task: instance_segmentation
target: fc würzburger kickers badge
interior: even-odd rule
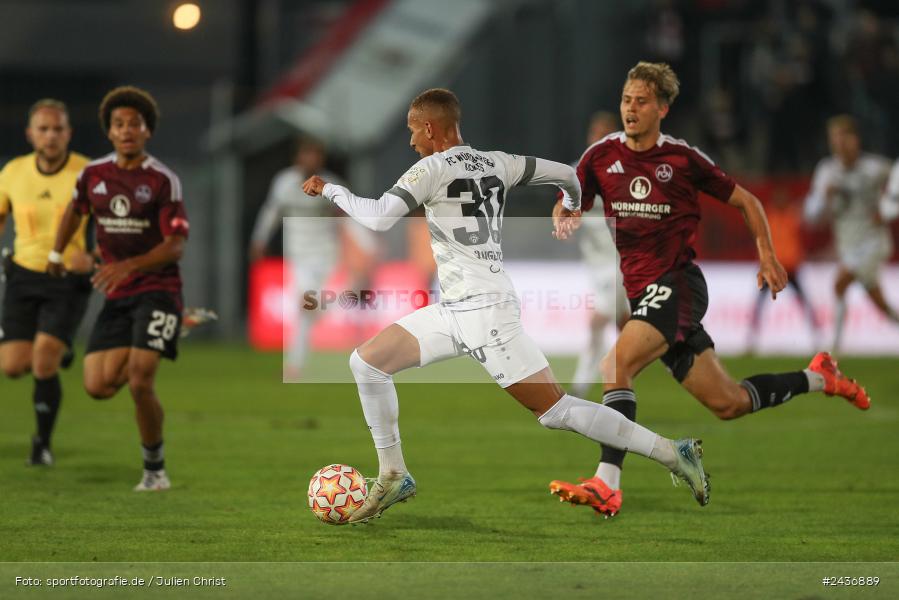
[[[661,182],[667,182],[671,180],[673,176],[673,169],[668,163],[663,163],[658,166],[655,171],[655,175],[657,179]]]

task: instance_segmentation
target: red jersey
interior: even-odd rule
[[[590,211],[597,195],[602,198],[606,218],[615,217],[614,236],[621,259],[620,265],[629,298],[639,297],[647,285],[665,273],[689,263],[695,256],[694,245],[700,214],[698,192],[702,191],[724,202],[728,201],[736,185],[735,181],[715,165],[705,154],[683,141],[661,134],[655,147],[641,152],[633,151],[626,146],[624,132],[609,135],[588,148],[578,163],[577,172],[582,188],[582,208]]]
[[[174,173],[155,158],[149,157],[137,168],[128,170],[117,167],[114,154],[110,154],[87,165],[78,177],[73,194],[73,201],[76,211],[81,214],[94,213],[97,243],[105,262],[115,262],[146,253],[163,241],[164,237],[174,235],[188,236],[189,225],[184,208],[180,181]],[[171,263],[154,272],[135,272],[122,282],[107,296],[111,299],[127,297],[148,291],[166,291],[180,294],[182,286],[178,264]]]

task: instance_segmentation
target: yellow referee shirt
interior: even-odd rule
[[[48,256],[53,247],[58,226],[67,206],[71,200],[77,177],[90,159],[76,153],[70,153],[64,165],[54,174],[43,174],[38,170],[35,152],[12,159],[0,172],[0,215],[8,215],[11,211],[15,223],[14,262],[23,267],[33,271],[44,272],[47,268]],[[85,230],[87,217],[81,219],[79,228],[64,251],[64,262],[67,268],[71,268],[73,255],[85,251]]]

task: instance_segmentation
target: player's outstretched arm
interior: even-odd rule
[[[81,221],[81,216],[76,209],[74,200],[68,204],[58,227],[53,248],[48,258],[47,272],[51,275],[56,276],[61,276],[65,273],[65,269],[62,259],[62,253],[77,230]]]
[[[581,186],[576,171],[569,165],[549,160],[533,157],[525,160],[533,160],[533,173],[524,181],[524,185],[555,185],[561,190],[562,196],[552,210],[553,228],[553,236],[560,240],[568,239],[580,225],[581,211]]]
[[[178,235],[164,236],[163,241],[155,246],[148,252],[125,260],[103,264],[93,276],[91,280],[95,288],[104,293],[109,293],[135,271],[155,271],[169,264],[178,262],[182,256],[186,240],[186,236]]]
[[[819,224],[829,217],[832,211],[833,198],[837,190],[831,180],[831,170],[828,163],[822,162],[815,168],[810,189],[804,201],[803,214],[805,221],[811,224]]]
[[[563,191],[563,203],[570,211],[579,210],[581,205],[581,186],[576,171],[569,165],[535,157],[534,161],[533,174],[525,185],[555,185]]]
[[[413,199],[411,206],[408,200],[393,193],[396,187],[389,192],[384,193],[380,198],[374,199],[357,196],[348,189],[342,186],[326,182],[318,176],[312,176],[303,185],[303,189],[306,194],[313,196],[320,194],[335,204],[347,214],[364,226],[375,231],[385,231],[389,229],[401,218],[407,214],[416,204]]]
[[[760,267],[757,277],[758,288],[762,289],[766,282],[774,298],[786,286],[787,276],[783,266],[779,263],[774,250],[769,227],[765,213],[760,201],[756,197],[738,184],[734,189],[728,203],[740,209],[749,229],[755,240],[759,258]]]
[[[248,253],[251,261],[258,260],[264,256],[266,246],[280,223],[279,215],[280,215],[276,186],[277,182],[272,184],[269,194],[259,211],[253,229]]]

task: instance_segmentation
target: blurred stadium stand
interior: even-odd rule
[[[682,92],[663,130],[697,144],[766,201],[769,189],[784,182],[800,202],[815,161],[826,153],[822,119],[837,111],[854,112],[861,120],[868,150],[899,156],[899,80],[898,3],[887,0],[635,0],[625,3],[584,0],[314,0],[202,0],[203,19],[195,31],[176,31],[170,24],[175,3],[135,0],[1,0],[0,9],[0,162],[29,150],[22,134],[26,109],[37,97],[56,96],[70,104],[75,128],[72,148],[93,156],[109,152],[96,120],[96,108],[105,90],[126,82],[148,88],[158,99],[164,116],[149,150],[181,174],[192,223],[191,241],[183,263],[187,303],[217,307],[223,319],[206,333],[227,337],[243,337],[247,296],[246,248],[252,223],[273,174],[289,163],[292,139],[299,130],[324,138],[335,152],[331,166],[363,194],[378,196],[417,158],[409,149],[403,115],[410,96],[428,86],[451,86],[463,100],[463,137],[474,146],[534,154],[570,163],[582,153],[585,122],[596,109],[615,109],[626,69],[640,59],[671,62],[683,81]],[[736,212],[706,200],[698,250],[703,260],[752,260],[753,246]],[[549,207],[546,192],[527,190],[516,193],[506,208],[509,216],[543,215]],[[829,234],[811,230],[806,237],[810,258],[828,258]]]

